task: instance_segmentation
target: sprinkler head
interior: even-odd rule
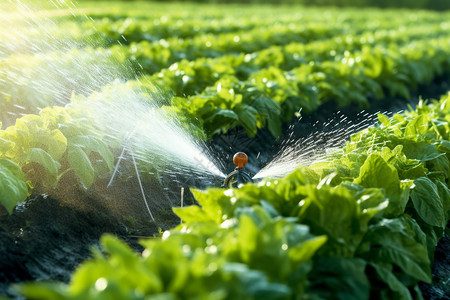
[[[248,161],[248,156],[243,152],[237,152],[233,157],[233,163],[240,169],[244,168],[245,165]]]
[[[233,171],[227,175],[222,186],[226,188],[233,187],[237,188],[238,187],[242,184],[248,183],[253,181],[251,178],[243,169],[245,165],[248,161],[248,157],[245,153],[241,152],[237,152],[233,157],[233,163],[238,167]]]

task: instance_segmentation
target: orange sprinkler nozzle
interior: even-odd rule
[[[233,162],[239,169],[243,168],[248,161],[248,156],[243,152],[239,152],[235,154],[233,158]]]
[[[249,175],[244,171],[244,167],[245,165],[248,161],[248,157],[245,153],[241,152],[237,152],[233,157],[233,163],[238,167],[233,171],[227,175],[222,186],[228,188],[233,187],[237,188],[238,187],[242,184],[248,183],[253,181]]]

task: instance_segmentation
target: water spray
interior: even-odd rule
[[[236,166],[235,170],[231,172],[231,173],[227,175],[222,186],[223,187],[238,187],[242,184],[248,183],[252,183],[253,181],[249,175],[244,171],[244,167],[245,165],[248,161],[248,156],[243,152],[237,152],[233,157],[233,162]]]

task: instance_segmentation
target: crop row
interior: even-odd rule
[[[413,40],[429,40],[435,38],[444,38],[448,36],[448,30],[450,23],[445,23],[449,26],[423,26],[410,28],[407,32],[403,30],[378,31],[374,33],[365,32],[359,35],[339,35],[333,38],[315,41],[306,44],[293,42],[282,46],[273,46],[248,54],[232,55],[226,55],[216,58],[209,58],[201,57],[195,60],[182,60],[159,72],[148,79],[171,91],[177,96],[189,96],[200,93],[207,87],[213,85],[223,75],[234,75],[240,80],[246,80],[253,73],[269,67],[276,67],[284,71],[288,71],[305,64],[313,62],[317,63],[327,61],[341,61],[350,55],[355,56],[364,48],[387,47],[392,44],[401,46],[409,43]],[[130,58],[142,65],[149,56],[143,55],[143,58],[134,56]],[[145,74],[151,74],[151,68],[146,68],[144,63],[143,70]]]
[[[290,41],[301,41],[323,37],[329,37],[338,32],[323,25],[308,25],[292,28],[282,26],[273,28],[269,31],[260,29],[243,33],[238,36],[234,34],[212,35],[204,35],[186,40],[174,38],[167,41],[163,40],[153,43],[143,42],[125,47],[119,45],[106,49],[94,49],[90,48],[78,49],[73,49],[62,54],[58,51],[29,56],[22,54],[9,56],[6,60],[0,61],[0,86],[1,94],[0,105],[9,107],[2,107],[3,112],[14,112],[19,111],[10,106],[16,105],[27,108],[33,108],[44,107],[52,103],[63,103],[69,101],[71,92],[86,94],[118,78],[123,80],[133,78],[133,73],[128,70],[130,60],[140,72],[153,73],[182,59],[194,59],[198,57],[212,57],[230,53],[251,52],[268,47],[273,44],[286,44]],[[146,65],[145,71],[137,64]]]
[[[317,18],[318,14],[305,14],[297,15],[292,13],[281,16],[274,17],[272,13],[270,16],[254,18],[248,15],[242,18],[226,18],[222,19],[214,18],[175,18],[170,15],[148,20],[149,19],[139,19],[129,18],[117,20],[112,20],[108,18],[99,19],[94,23],[85,22],[77,25],[81,34],[77,36],[83,36],[85,41],[93,40],[95,45],[107,47],[117,43],[128,44],[132,42],[148,41],[153,42],[163,39],[167,40],[174,37],[181,39],[189,39],[200,35],[207,34],[218,35],[226,33],[233,33],[240,34],[244,31],[249,31],[257,29],[268,30],[274,26],[297,27],[301,24],[308,24],[321,23],[322,17]],[[348,31],[357,32],[360,30],[371,31],[398,28],[399,26],[398,22],[387,22],[386,16],[375,26],[366,19],[361,19],[357,20],[353,14],[340,16],[339,20],[327,19],[327,25],[332,28],[344,28]],[[432,24],[437,26],[441,23],[446,21],[446,19],[436,18],[427,21],[427,24]],[[402,26],[416,26],[422,23],[416,19],[409,24],[403,20]],[[72,38],[72,40],[78,40],[78,38]],[[72,32],[69,31],[69,38]],[[87,45],[92,44],[88,42]]]
[[[33,53],[73,47],[81,48],[89,46],[94,48],[99,47],[110,47],[119,43],[123,45],[141,41],[156,42],[162,39],[168,40],[175,37],[179,39],[190,39],[203,34],[217,35],[234,32],[238,35],[244,31],[267,28],[276,23],[280,26],[293,26],[294,22],[287,20],[280,22],[275,21],[271,23],[266,20],[257,20],[245,19],[240,21],[232,20],[202,20],[196,19],[171,21],[165,16],[154,20],[138,20],[130,18],[116,21],[106,18],[94,22],[86,17],[81,22],[65,20],[58,22],[41,22],[37,21],[19,25],[13,30],[3,31],[0,35],[6,42],[10,36],[11,31],[26,38],[21,41],[14,41],[13,45],[2,44],[0,50],[1,55],[20,53]],[[36,30],[36,26],[40,26],[42,30]]]
[[[147,40],[166,39],[170,37],[190,38],[199,34],[207,33],[218,34],[226,32],[247,30],[258,27],[266,28],[275,24],[289,26],[314,22],[326,22],[332,27],[345,27],[355,31],[363,29],[369,31],[380,29],[396,28],[400,26],[415,26],[419,24],[438,24],[447,20],[446,16],[419,12],[409,12],[408,16],[403,18],[396,18],[393,12],[371,10],[371,18],[367,18],[359,11],[349,10],[339,11],[339,17],[336,11],[329,11],[325,14],[317,9],[305,8],[300,9],[293,13],[292,9],[276,8],[278,14],[274,14],[273,9],[254,7],[251,12],[224,6],[219,14],[216,8],[210,9],[200,17],[196,14],[196,8],[176,12],[172,8],[170,14],[166,11],[154,9],[145,13],[145,17],[132,14],[123,14],[117,13],[100,15],[84,11],[79,16],[75,10],[76,17],[72,18],[64,17],[56,18],[56,22],[60,24],[63,28],[67,27],[72,28],[66,32],[59,30],[70,37],[74,29],[72,24],[77,24],[80,32],[85,32],[88,37],[92,34],[100,34],[108,40],[104,45],[115,43],[118,39],[123,43]],[[86,13],[97,22],[86,22]],[[229,10],[229,15],[222,12]],[[75,38],[79,37],[78,33]]]
[[[275,25],[280,28],[300,29],[307,26],[301,24],[322,24],[310,16],[297,16],[292,14],[287,16],[281,21],[272,17],[257,19],[248,17],[240,19],[230,18],[221,20],[205,18],[183,19],[176,19],[172,15],[164,16],[154,19],[139,19],[128,18],[113,21],[107,17],[96,21],[90,20],[86,15],[79,20],[42,21],[33,19],[29,21],[11,20],[4,25],[11,26],[15,22],[15,26],[0,33],[0,37],[6,41],[11,40],[11,34],[23,37],[20,41],[15,40],[11,43],[1,43],[0,52],[3,56],[16,53],[34,53],[74,47],[81,48],[87,46],[94,47],[108,47],[117,44],[121,45],[146,41],[152,43],[161,40],[168,40],[175,39],[175,44],[182,40],[186,40],[186,44],[193,43],[188,40],[203,35],[215,36],[219,41],[222,34],[233,33],[239,35],[247,31],[263,31],[268,32]],[[334,24],[328,28],[352,30],[348,23],[355,21],[350,18],[342,18],[338,21],[328,21]],[[392,28],[392,24],[384,23],[388,28]]]
[[[202,18],[195,17],[179,16],[174,11],[170,14],[158,13],[146,15],[146,19],[130,17],[117,19],[110,15],[102,18],[97,15],[96,22],[92,21],[82,12],[76,17],[54,17],[52,22],[38,17],[26,21],[13,19],[3,25],[10,28],[1,32],[0,36],[5,42],[0,45],[0,51],[3,55],[17,53],[33,53],[58,49],[62,50],[73,47],[108,47],[118,43],[127,44],[134,42],[138,43],[142,41],[153,42],[163,39],[168,40],[175,37],[179,39],[190,39],[204,34],[215,35],[230,33],[242,34],[243,31],[261,30],[270,31],[272,26],[298,28],[305,24],[326,24],[330,28],[344,30],[348,33],[358,34],[362,31],[370,32],[393,29],[401,27],[405,28],[417,26],[424,23],[438,25],[446,21],[445,16],[417,13],[411,14],[404,18],[396,18],[390,13],[371,11],[371,18],[366,18],[362,14],[351,10],[342,12],[337,16],[335,11],[331,11],[326,14],[321,13],[313,9],[303,9],[297,13],[281,10],[283,17],[274,17],[273,12],[269,13],[266,10],[263,18],[260,14],[257,19],[254,14],[243,12],[224,18],[202,16]],[[12,33],[17,36],[21,36],[21,39],[10,42]],[[372,22],[373,14],[377,15],[377,22]]]
[[[228,34],[215,37],[207,35],[202,35],[192,40],[173,39],[166,43],[150,43],[144,42],[130,45],[126,56],[132,61],[140,65],[144,74],[152,74],[175,63],[184,59],[191,61],[200,58],[212,58],[227,55],[248,54],[275,46],[284,46],[292,44],[305,44],[314,43],[313,48],[316,43],[331,41],[328,45],[330,52],[336,48],[352,44],[356,47],[360,44],[389,43],[402,43],[409,42],[408,38],[420,38],[446,36],[450,25],[447,21],[444,25],[417,26],[404,30],[395,29],[391,30],[379,30],[373,34],[365,31],[359,34],[341,28],[328,29],[322,25],[307,27],[301,29],[296,27],[288,28],[284,26],[270,28],[270,34],[265,30],[258,29],[254,32],[248,32],[242,35]]]
[[[387,93],[391,96],[400,96],[409,99],[409,90],[421,84],[427,83],[450,67],[449,53],[450,39],[438,39],[422,40],[420,44],[414,43],[401,46],[392,45],[387,47],[365,47],[354,53],[346,52],[342,60],[319,61],[315,60],[288,71],[272,66],[250,73],[249,78],[241,80],[238,71],[245,72],[245,68],[236,68],[228,74],[229,68],[221,69],[226,74],[214,73],[215,65],[201,62],[193,68],[186,68],[190,73],[175,69],[177,83],[187,90],[199,82],[203,85],[202,80],[216,77],[217,81],[200,93],[184,98],[178,97],[172,98],[172,104],[181,111],[201,121],[208,135],[226,131],[236,126],[244,127],[250,137],[255,135],[259,127],[267,127],[274,136],[279,136],[281,128],[281,121],[291,120],[299,109],[312,112],[327,101],[333,101],[342,107],[352,104],[357,104],[362,107],[369,106],[368,97],[379,99]],[[282,60],[275,52],[270,61]]]
[[[416,110],[394,115],[391,119],[379,114],[380,123],[353,135],[348,143],[330,156],[327,162],[317,162],[308,167],[303,166],[283,179],[274,180],[266,179],[257,184],[247,184],[238,189],[214,189],[193,192],[200,205],[173,209],[184,223],[164,233],[161,238],[141,240],[145,249],[139,256],[117,238],[107,235],[101,240],[105,253],[95,250],[92,259],[85,262],[76,270],[69,285],[39,283],[23,284],[18,288],[24,296],[31,298],[39,297],[49,299],[97,299],[101,298],[140,299],[149,298],[187,299],[204,297],[210,299],[283,299],[303,298],[326,299],[396,299],[407,300],[421,298],[418,281],[431,283],[431,264],[435,247],[450,218],[450,191],[447,183],[450,169],[450,150],[448,118],[450,114],[450,94],[438,101],[428,104],[420,102]]]
[[[179,117],[175,117],[170,109],[162,107],[155,90],[144,89],[132,82],[125,85],[120,84],[105,86],[101,92],[93,93],[87,97],[80,95],[72,95],[71,101],[68,105],[43,108],[38,114],[27,114],[15,120],[15,124],[0,130],[0,204],[10,213],[17,204],[25,200],[30,192],[37,193],[56,194],[60,197],[61,182],[70,182],[72,186],[79,186],[86,189],[112,173],[115,157],[125,146],[131,147],[140,172],[157,174],[156,169],[167,169],[172,162],[168,162],[171,158],[170,151],[162,153],[160,148],[154,146],[154,141],[147,141],[162,132],[168,136],[175,125],[178,134],[182,130],[186,135],[193,134],[199,144],[202,137],[203,131],[193,123],[180,123]],[[178,168],[183,168],[182,164],[178,161]],[[194,159],[193,164],[199,164]],[[151,127],[152,132],[147,131]]]
[[[8,113],[13,116],[4,115],[1,120],[9,126],[15,115],[37,112],[39,108],[68,103],[72,92],[86,95],[117,79],[126,80],[133,78],[133,68],[145,74],[155,73],[175,62],[180,62],[148,79],[157,82],[167,89],[173,90],[177,96],[188,96],[202,92],[207,86],[212,86],[224,75],[236,76],[240,80],[247,80],[250,75],[270,66],[276,67],[286,71],[312,61],[341,60],[347,51],[353,52],[366,46],[371,47],[375,45],[403,44],[410,39],[425,39],[436,36],[445,37],[447,22],[437,26],[410,27],[408,31],[402,30],[381,30],[374,33],[363,33],[359,35],[341,35],[328,39],[323,39],[305,44],[292,42],[284,46],[271,46],[263,38],[259,46],[255,42],[258,36],[246,35],[249,40],[245,43],[225,40],[211,39],[219,44],[211,43],[211,47],[204,48],[205,41],[199,42],[198,48],[187,45],[180,38],[178,47],[170,47],[162,42],[154,43],[144,42],[127,47],[117,46],[107,49],[74,49],[63,54],[58,51],[36,55],[13,55],[0,63],[0,107],[4,114]],[[252,51],[259,48],[263,49],[247,55],[236,55],[241,51]],[[280,36],[295,34],[287,32],[281,27]],[[272,34],[268,34],[267,38],[275,38],[277,31]],[[289,39],[280,38],[279,44],[283,44]],[[228,54],[233,47],[237,48],[235,54]],[[210,56],[222,56],[217,58],[209,59],[202,58]],[[230,40],[237,36],[228,36]],[[185,58],[194,60],[186,62]]]
[[[104,141],[103,137],[94,125],[93,120],[86,117],[86,112],[70,108],[55,107],[43,109],[39,115],[30,114],[17,119],[14,126],[9,126],[4,130],[0,130],[0,203],[11,213],[16,204],[24,201],[32,189],[40,191],[56,187],[63,176],[73,176],[87,188],[91,186],[96,178],[112,171],[114,160],[112,152]]]

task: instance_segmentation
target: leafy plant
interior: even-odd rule
[[[102,176],[105,172],[112,171],[114,158],[110,149],[100,137],[93,124],[89,125],[84,117],[81,117],[81,112],[74,109],[56,107],[43,109],[39,115],[27,115],[16,120],[16,124],[0,131],[0,158],[3,162],[2,179],[3,184],[9,183],[7,188],[2,189],[1,203],[11,212],[15,204],[22,202],[28,195],[27,181],[30,189],[37,189],[42,192],[46,189],[56,187],[61,177],[71,171],[75,172],[76,176],[85,187],[89,188],[93,183],[95,178]]]
[[[109,297],[113,294],[125,299],[150,297],[232,299],[254,299],[263,296],[268,299],[314,298],[325,299],[412,299],[420,296],[418,281],[431,282],[431,264],[434,248],[449,219],[448,159],[446,150],[448,131],[443,122],[450,114],[450,95],[428,105],[422,102],[417,106],[417,110],[395,115],[391,119],[379,114],[380,123],[354,135],[341,151],[335,151],[327,164],[323,162],[300,168],[283,179],[272,180],[266,179],[257,184],[248,184],[238,189],[193,191],[199,205],[173,209],[183,221],[181,225],[164,233],[162,238],[141,241],[145,248],[141,255],[136,255],[120,241],[110,236],[102,237],[102,244],[108,256],[95,249],[94,258],[83,263],[74,275],[70,285],[37,283],[23,284],[17,288],[24,296],[60,299]]]
[[[26,182],[22,171],[18,165],[7,159],[0,159],[0,204],[11,214],[13,209],[16,205],[16,204],[21,202],[27,197],[28,193],[28,187]]]

